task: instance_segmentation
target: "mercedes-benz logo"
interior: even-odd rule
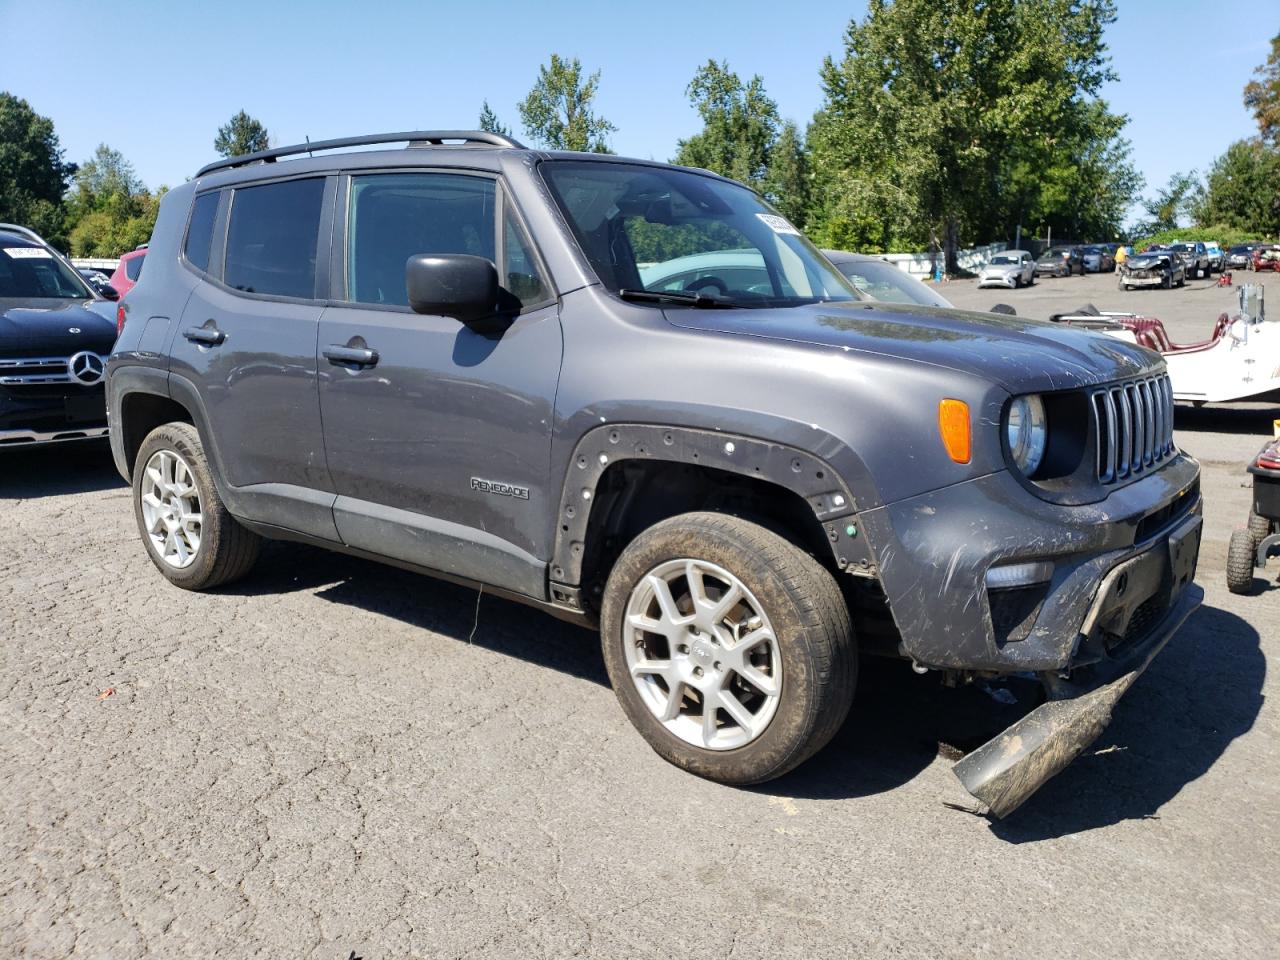
[[[68,371],[71,378],[82,385],[90,386],[101,382],[105,371],[104,363],[101,357],[95,353],[84,351],[75,354],[68,359]]]

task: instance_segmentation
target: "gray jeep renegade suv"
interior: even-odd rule
[[[125,321],[107,372],[113,448],[151,561],[173,584],[207,590],[250,572],[261,536],[300,540],[471,583],[600,630],[606,666],[623,710],[659,755],[700,775],[739,785],[775,778],[814,754],[841,726],[854,693],[858,651],[894,654],[955,680],[1038,674],[1047,702],[957,765],[959,778],[997,817],[1010,811],[1099,735],[1119,697],[1201,600],[1194,575],[1201,523],[1197,465],[1172,443],[1172,395],[1160,356],[1111,338],[1027,319],[867,301],[785,220],[744,186],[702,171],[607,156],[536,152],[498,135],[448,131],[392,134],[282,148],[211,164],[164,198],[142,281],[123,299]],[[406,148],[342,152],[347,147],[402,142]]]

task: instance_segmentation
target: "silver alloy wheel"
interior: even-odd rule
[[[695,746],[713,750],[727,750],[744,746],[760,736],[774,717],[782,690],[782,660],[777,638],[761,604],[735,575],[713,563],[692,559],[675,559],[656,566],[637,583],[628,601],[624,629],[624,652],[633,684],[651,713],[674,735]]]
[[[190,466],[174,450],[161,450],[152,455],[146,465],[140,493],[143,518],[151,546],[167,565],[179,569],[187,567],[195,560],[201,545],[202,518],[200,498]]]

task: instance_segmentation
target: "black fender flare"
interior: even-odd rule
[[[621,460],[640,459],[687,464],[715,469],[773,483],[803,497],[826,532],[833,560],[841,569],[868,576],[877,574],[874,554],[856,519],[856,499],[843,478],[824,460],[808,452],[779,443],[718,431],[649,424],[614,423],[594,427],[579,440],[569,461],[556,520],[557,526],[550,570],[553,600],[577,606],[587,531],[597,486],[607,467]]]

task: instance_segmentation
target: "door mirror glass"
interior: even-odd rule
[[[499,310],[499,283],[497,269],[492,260],[482,257],[463,254],[417,254],[408,258],[405,271],[405,282],[408,302],[413,311],[420,314],[452,317],[464,323],[472,323],[495,315]]]

